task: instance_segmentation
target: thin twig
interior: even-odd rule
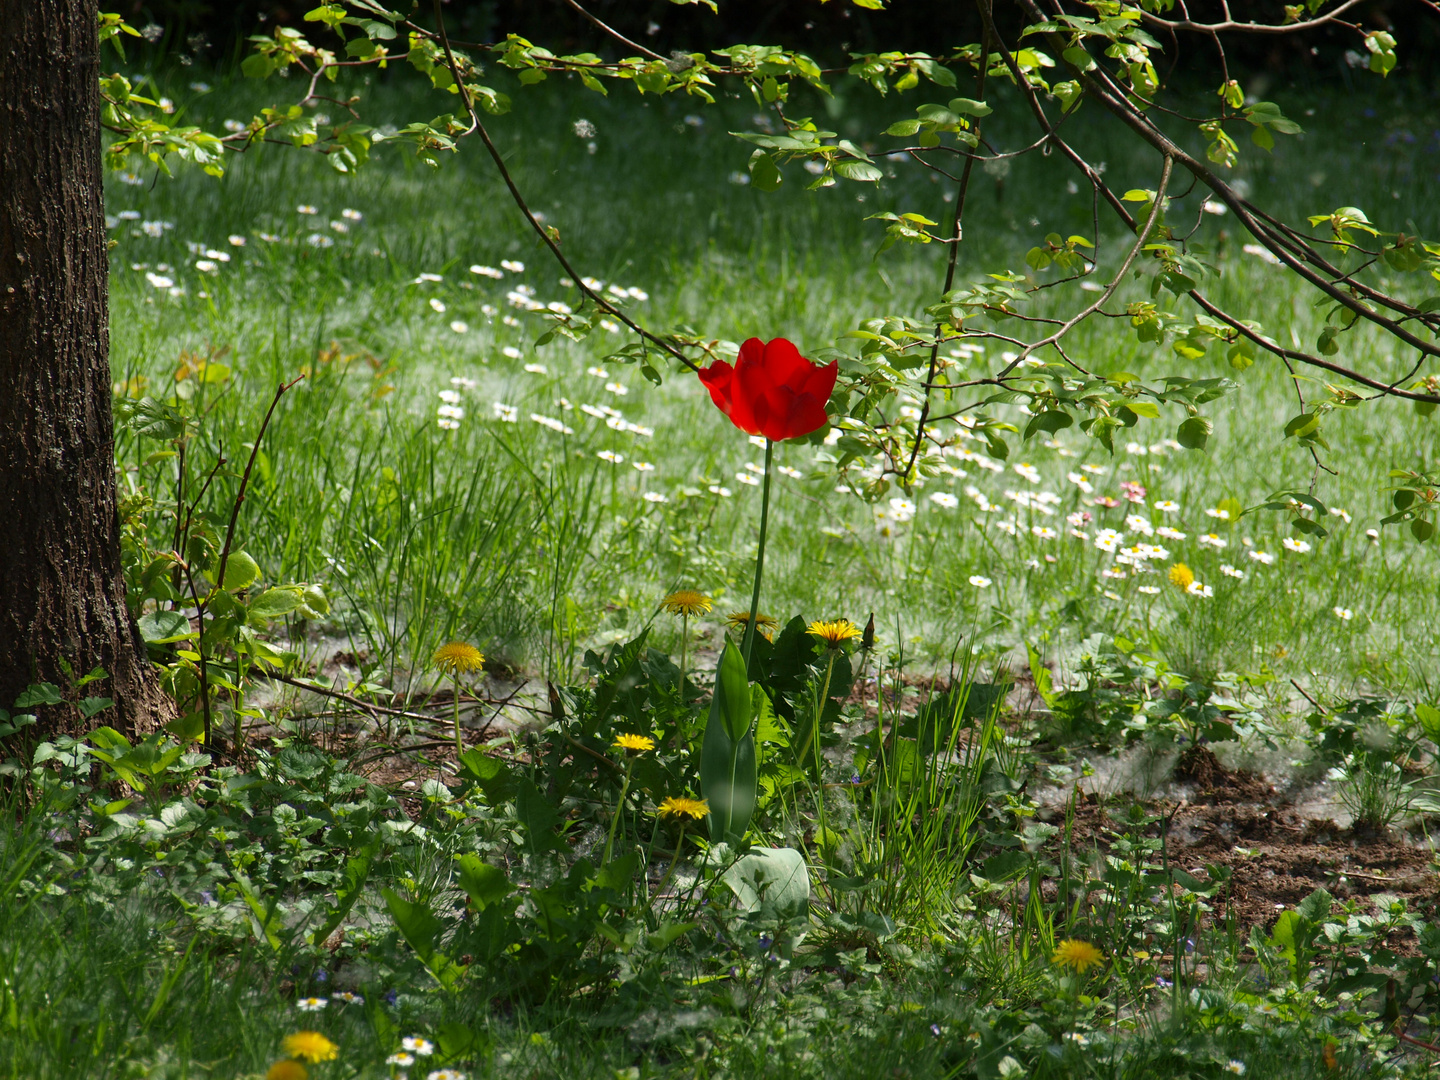
[[[638,52],[653,59],[664,61],[665,57],[627,38],[592,14],[574,0],[563,0],[563,2],[617,41]]]
[[[962,218],[975,158],[967,155],[962,170],[949,229],[949,248],[943,296],[949,294],[953,287],[962,232]],[[908,489],[925,436],[925,430],[930,410],[930,395],[927,390],[917,422],[915,437],[908,461],[900,480]],[[990,39],[989,22],[987,18],[976,82],[976,100],[983,101],[987,74]],[[926,385],[934,383],[937,370],[939,346],[943,333],[943,324],[936,324],[935,341],[931,345]],[[992,0],[980,0],[980,7],[988,9]],[[978,139],[980,125],[978,118],[973,126]]]
[[[1035,351],[1047,345],[1056,345],[1065,334],[1077,324],[1101,308],[1121,284],[1134,260],[1145,245],[1150,236],[1161,211],[1173,166],[1173,159],[1167,155],[1164,159],[1162,174],[1150,214],[1119,270],[1100,297],[1070,319],[1050,336],[1025,347],[1020,354],[999,373],[1000,377],[1006,375]]]
[[[671,355],[693,371],[698,372],[699,366],[669,342],[645,329],[587,285],[562,252],[558,243],[537,219],[516,185],[501,155],[480,119],[453,55],[445,28],[440,0],[433,0],[434,16],[448,66],[461,94],[462,100],[471,119],[471,131],[478,133],[505,183],[513,200],[542,242],[546,245],[576,286],[603,312],[614,316],[636,333]]]

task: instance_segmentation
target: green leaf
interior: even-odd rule
[[[860,181],[878,181],[884,177],[884,173],[876,166],[867,162],[851,160],[843,160],[832,163],[832,169],[838,175],[849,180]]]
[[[953,112],[979,117],[989,116],[994,110],[984,102],[962,97],[957,97],[949,102],[949,109]]]
[[[1192,416],[1180,424],[1177,430],[1177,440],[1188,449],[1204,450],[1209,437],[1213,430],[1213,424],[1208,418],[1197,416]]]
[[[1423,543],[1431,539],[1435,532],[1435,525],[1429,520],[1422,518],[1417,518],[1410,523],[1410,531],[1416,540]]]
[[[231,551],[226,558],[222,587],[226,592],[245,589],[260,577],[260,568],[254,559],[245,551]],[[218,562],[211,572],[212,579],[219,570]]]
[[[114,705],[113,699],[106,697],[86,697],[77,702],[77,707],[83,718],[89,719],[98,713]]]
[[[920,127],[920,121],[916,119],[909,119],[899,121],[891,125],[885,130],[885,134],[900,137],[907,137],[916,134]]]
[[[478,910],[482,910],[502,899],[514,891],[504,871],[482,861],[477,855],[463,854],[455,858],[458,882]]]
[[[1427,737],[1433,742],[1440,744],[1440,708],[1424,702],[1415,704],[1415,713]]]
[[[743,658],[738,648],[728,641],[717,672],[715,691],[712,703],[712,716],[716,715],[717,708],[725,730],[730,739],[738,741],[749,732],[751,723],[750,696]]]
[[[782,917],[794,918],[805,914],[808,909],[810,894],[810,884],[804,856],[794,848],[755,848],[739,859],[723,873],[722,878],[735,894],[741,906],[747,911],[757,911],[764,905],[771,907]]]
[[[58,705],[63,703],[63,698],[57,685],[46,682],[28,685],[13,704],[18,709],[25,709],[43,705]]]
[[[297,609],[302,604],[302,590],[295,586],[284,586],[267,589],[248,604],[249,617],[253,620],[266,620],[280,617]],[[229,574],[227,565],[227,578]]]
[[[362,893],[374,859],[381,847],[381,840],[377,836],[359,852],[347,859],[343,882],[336,888],[336,904],[331,909],[325,921],[311,936],[311,945],[317,948],[322,946],[343,922]]]
[[[554,831],[561,820],[551,801],[545,798],[532,781],[527,778],[520,783],[515,803],[517,816],[524,829],[531,854],[537,855],[547,851],[560,849],[561,845]]]
[[[1318,431],[1320,425],[1321,417],[1319,413],[1301,413],[1293,418],[1285,425],[1284,432],[1285,438],[1295,437],[1302,440],[1313,438]]]
[[[1052,93],[1062,102],[1062,112],[1067,113],[1077,107],[1082,98],[1082,88],[1080,82],[1073,80],[1067,80],[1055,84],[1052,88]]]
[[[443,930],[443,923],[435,917],[426,904],[407,901],[392,890],[387,888],[380,890],[398,930],[434,977],[446,988],[454,986],[465,970],[437,948],[436,942]]]
[[[710,829],[713,840],[724,840],[728,834],[743,835],[753,814],[758,791],[754,741],[750,729],[750,698],[743,657],[733,642],[727,642],[719,666],[701,753],[700,776],[702,793],[710,808]]]
[[[147,396],[138,400],[123,400],[115,405],[116,416],[133,433],[150,438],[167,441],[179,439],[186,433],[186,420],[184,414],[172,407]]]
[[[752,153],[749,166],[752,184],[758,191],[769,192],[776,190],[783,181],[783,177],[772,157],[760,149]]]
[[[1028,440],[1035,434],[1041,431],[1051,434],[1070,427],[1074,424],[1074,418],[1069,412],[1062,410],[1045,410],[1035,415],[1026,426],[1023,436],[1023,440]]]
[[[461,767],[461,775],[477,784],[492,807],[500,805],[513,799],[518,792],[519,786],[505,762],[487,755],[478,748],[472,748],[459,755],[458,760]]]

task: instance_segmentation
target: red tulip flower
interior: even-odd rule
[[[765,343],[753,337],[742,344],[735,366],[721,360],[698,372],[716,406],[742,431],[778,442],[807,435],[828,423],[825,407],[837,381],[838,361],[819,368],[803,357],[793,343],[781,337]]]

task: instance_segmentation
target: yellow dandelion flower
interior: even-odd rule
[[[661,608],[670,614],[692,617],[710,612],[712,605],[711,599],[699,591],[691,590],[680,590],[666,596],[661,602]]]
[[[756,621],[757,632],[763,636],[768,641],[773,641],[773,632],[778,625],[778,621],[772,616],[757,612]],[[744,611],[737,611],[729,614],[725,620],[726,624],[739,631],[743,631],[747,628],[749,620],[749,613]]]
[[[485,657],[476,647],[464,642],[450,642],[438,648],[432,656],[432,663],[441,671],[453,677],[461,673],[470,672],[481,669]]]
[[[654,739],[648,736],[628,733],[621,733],[616,736],[612,744],[612,749],[617,749],[632,753],[643,753],[654,749],[656,745]]]
[[[289,1059],[283,1059],[274,1063],[267,1071],[265,1075],[265,1080],[307,1080],[308,1073],[304,1065],[297,1061]]]
[[[335,1060],[338,1056],[338,1045],[319,1032],[309,1031],[300,1031],[286,1037],[282,1043],[285,1052],[293,1058],[317,1062]]]
[[[1069,967],[1078,973],[1083,973],[1090,968],[1103,962],[1105,956],[1098,948],[1087,942],[1074,939],[1067,939],[1060,942],[1051,958],[1051,963],[1064,967]]]
[[[708,815],[709,811],[708,803],[704,800],[685,797],[668,797],[659,804],[658,812],[661,817],[687,817],[697,820],[702,819]]]
[[[1185,563],[1175,563],[1168,571],[1168,580],[1175,586],[1183,591],[1188,589],[1195,580],[1195,573]]]
[[[862,630],[846,618],[829,621],[817,620],[808,625],[807,632],[825,642],[828,648],[838,649],[844,641],[862,636]]]

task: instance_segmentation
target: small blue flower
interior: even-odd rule
[[[942,1031],[938,1023],[933,1023],[930,1027],[933,1036],[940,1037],[942,1033]]]

